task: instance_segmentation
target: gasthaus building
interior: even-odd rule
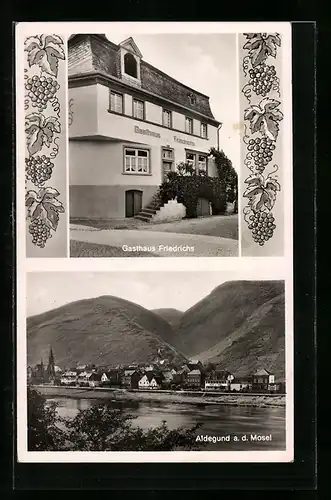
[[[70,36],[68,44],[68,67],[69,101],[72,114],[69,130],[70,200],[70,218],[112,218],[133,217],[147,206],[168,172],[175,169],[179,162],[189,162],[198,169],[205,170],[209,176],[218,176],[215,164],[208,154],[211,147],[218,147],[218,135],[221,124],[214,117],[210,107],[209,97],[186,86],[143,60],[143,56],[132,37],[117,45],[109,41],[105,35],[80,34]]]

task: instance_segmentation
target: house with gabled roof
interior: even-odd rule
[[[121,381],[121,386],[128,389],[137,389],[138,387],[138,383],[141,377],[141,375],[140,371],[131,369],[132,370],[125,370],[122,376]]]
[[[252,388],[253,392],[262,392],[267,391],[269,390],[269,386],[274,384],[275,382],[275,378],[274,374],[263,368],[261,368],[252,374]]]
[[[138,383],[138,388],[141,389],[157,389],[161,388],[162,380],[161,376],[160,375],[156,375],[152,372],[148,371],[141,377]]]

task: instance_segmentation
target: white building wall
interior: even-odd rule
[[[128,116],[132,116],[133,114],[133,100],[132,96],[128,94],[124,94],[124,114]]]
[[[146,101],[145,104],[145,111],[146,117],[145,115],[146,120],[152,122],[156,124],[162,125],[162,107],[156,105],[152,103]]]

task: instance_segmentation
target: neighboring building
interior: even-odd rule
[[[174,380],[174,375],[175,375],[172,371],[168,371],[168,370],[163,372],[164,380],[165,382],[170,383]]]
[[[77,371],[84,371],[87,367],[87,365],[85,364],[78,364],[77,367]]]
[[[208,376],[205,380],[205,386],[204,386],[206,390],[224,391],[228,390],[229,386],[229,382],[227,380],[223,381],[219,380],[216,378]]]
[[[230,390],[230,384],[234,377],[231,373],[223,369],[217,368],[208,374],[205,380],[205,390],[218,390],[225,391]]]
[[[91,373],[91,374],[88,379],[90,388],[91,387],[96,387],[100,386],[101,382],[101,377],[103,376],[99,373]]]
[[[61,385],[67,385],[72,386],[77,384],[78,380],[78,372],[73,370],[68,370],[62,374],[60,381]]]
[[[189,370],[188,370],[184,367],[180,369],[174,374],[173,381],[174,383],[179,385],[184,384],[186,383],[187,377]]]
[[[147,365],[146,364],[143,368],[143,369],[145,372],[150,371],[151,371],[155,370],[155,366],[151,364]]]
[[[187,373],[186,385],[189,387],[193,387],[200,388],[203,384],[203,374],[198,368]]]
[[[270,386],[274,385],[275,381],[275,378],[273,374],[272,374],[268,371],[264,369],[259,370],[253,374],[252,379],[252,390],[255,392],[261,392],[268,391]]]
[[[92,372],[87,371],[83,370],[85,371],[80,372],[77,377],[77,384],[80,386],[89,386],[89,377],[91,376]]]
[[[40,364],[35,365],[34,369],[33,370],[33,376],[32,374],[33,383],[40,384],[45,382],[46,378],[46,372],[44,364],[42,360],[41,360]]]
[[[271,384],[272,389],[269,390],[274,390],[279,393],[285,394],[286,392],[286,379],[282,377],[275,380],[275,384]]]
[[[138,383],[138,388],[141,389],[159,389],[161,386],[162,382],[161,377],[156,375],[152,372],[146,372],[141,378]]]
[[[130,37],[117,45],[108,40],[105,35],[91,34],[78,34],[70,37],[68,44],[68,82],[72,116],[69,132],[70,196],[70,214],[72,218],[112,218],[133,217],[149,204],[169,171],[175,171],[177,163],[186,162],[210,176],[218,176],[214,161],[209,156],[210,147],[217,147],[220,122],[215,119],[210,107],[209,97],[181,83],[145,61],[134,40]],[[209,202],[204,209],[209,214]]]
[[[141,377],[141,375],[138,371],[134,370],[125,370],[123,376],[122,375],[121,385],[126,388],[133,389],[137,389],[138,387],[138,383]]]
[[[118,370],[110,370],[106,372],[103,372],[101,378],[101,382],[106,385],[113,386],[119,386],[121,382],[121,379],[120,374]]]
[[[235,377],[230,383],[230,390],[233,391],[240,392],[251,391],[252,389],[252,378],[250,377]]]

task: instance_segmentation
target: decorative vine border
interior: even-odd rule
[[[244,219],[255,243],[262,246],[273,237],[277,225],[272,211],[277,199],[277,193],[282,189],[275,175],[280,166],[273,164],[272,159],[276,146],[279,130],[279,124],[283,119],[283,112],[279,109],[281,106],[280,81],[274,65],[270,64],[269,58],[277,59],[277,48],[281,46],[281,39],[279,33],[244,33],[246,40],[243,46],[243,50],[249,53],[243,57],[242,68],[246,82],[241,90],[250,105],[244,111],[244,121],[248,121],[248,128],[245,123],[245,133],[243,139],[246,149],[244,164],[251,172],[244,181],[247,186],[244,191],[245,205],[243,209]],[[277,99],[272,98],[271,95],[277,97]]]
[[[29,232],[33,244],[43,249],[58,227],[59,215],[65,211],[62,202],[58,199],[60,195],[59,191],[50,185],[53,171],[56,166],[56,158],[59,152],[59,135],[61,131],[61,109],[57,94],[60,88],[57,78],[58,74],[59,64],[65,64],[64,40],[60,36],[53,34],[43,34],[26,37],[24,45],[24,51],[26,55],[26,66],[24,70],[24,82],[25,96],[24,101],[26,146],[25,169],[25,203],[27,211],[26,218],[29,223]]]

